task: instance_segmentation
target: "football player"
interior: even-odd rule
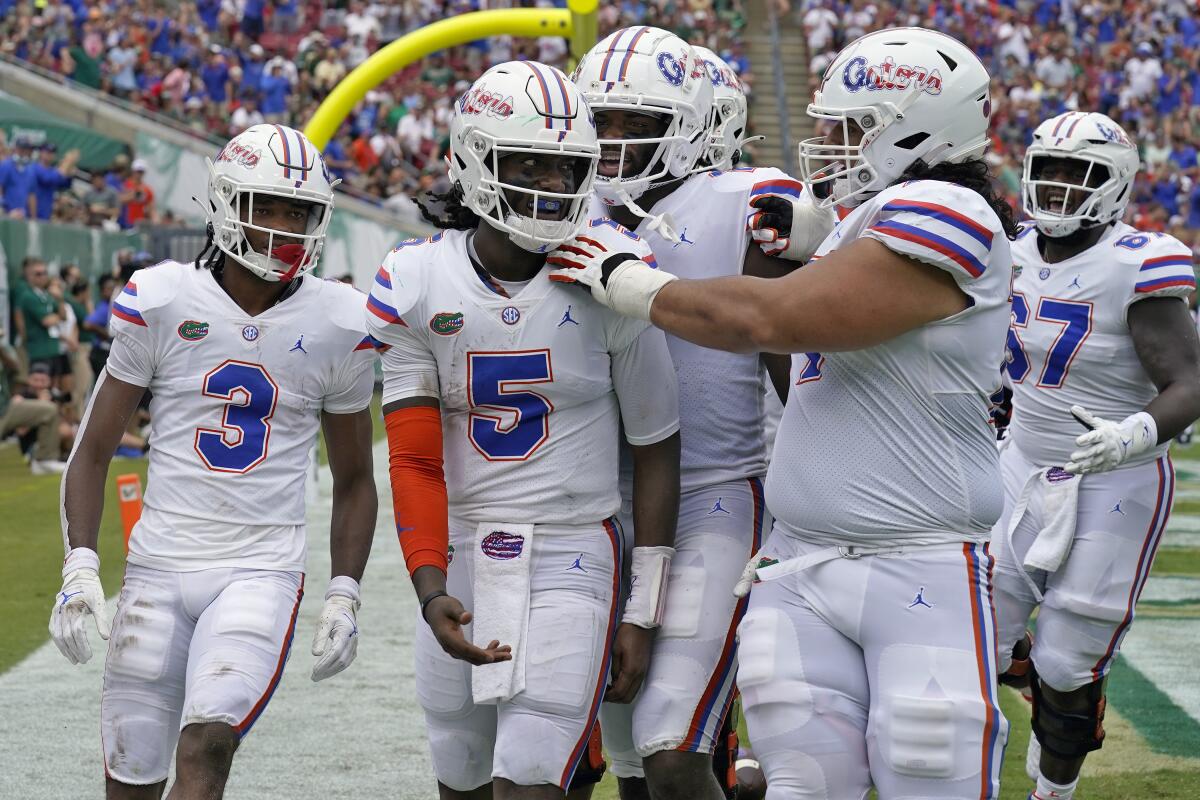
[[[729,353],[697,346],[673,335],[666,337],[679,383],[682,447],[680,515],[665,619],[656,641],[646,685],[632,708],[604,708],[602,731],[626,800],[646,795],[646,780],[658,796],[721,797],[721,790],[710,766],[720,723],[728,711],[736,669],[735,630],[747,604],[731,594],[748,557],[758,550],[767,521],[761,478],[766,473],[762,384],[764,361],[757,352]],[[618,30],[599,43],[581,60],[573,78],[593,109],[602,147],[592,215],[608,214],[646,239],[665,270],[695,278],[737,275],[779,276],[797,264],[765,255],[745,228],[751,203],[768,196],[801,209],[790,244],[771,242],[769,249],[802,261],[833,225],[833,216],[802,199],[802,185],[776,169],[728,169],[736,163],[745,128],[745,103],[730,69],[708,64],[685,41],[662,29],[641,26]],[[786,395],[788,359],[775,356],[773,374],[781,395]],[[714,110],[714,86],[722,90],[721,102]],[[572,264],[569,249],[557,263]]]
[[[1122,222],[1140,162],[1136,145],[1117,123],[1100,113],[1067,112],[1039,124],[1025,155],[1022,191],[1025,211],[1032,218],[1012,247],[1016,270],[1007,362],[1014,411],[1001,456],[1006,511],[993,533],[998,568],[995,581],[1001,666],[1028,679],[1033,701],[1033,730],[1041,751],[1030,766],[1037,800],[1072,798],[1084,758],[1103,744],[1104,680],[1132,621],[1135,603],[1146,582],[1173,503],[1174,471],[1167,453],[1170,441],[1200,415],[1200,344],[1185,301],[1195,286],[1191,251],[1172,236],[1139,231]],[[1032,610],[1041,605],[1031,654],[1023,634]],[[1020,651],[1010,667],[1011,649],[1019,643]]]
[[[767,504],[776,521],[770,538],[746,571],[740,592],[758,580],[741,627],[738,678],[751,743],[767,777],[767,797],[863,797],[873,784],[882,798],[995,796],[1007,726],[997,705],[995,632],[987,541],[1002,508],[997,454],[988,414],[1009,313],[1011,209],[994,192],[982,155],[988,143],[989,75],[973,52],[951,37],[917,27],[870,33],[847,46],[827,70],[808,113],[833,125],[828,134],[802,142],[800,153],[806,189],[826,207],[839,203],[853,209],[819,246],[812,262],[776,280],[744,276],[691,280],[599,255],[568,253],[582,267],[558,272],[587,284],[598,299],[630,317],[648,319],[683,341],[731,352],[794,353],[791,390],[766,477]]]
[[[318,261],[333,206],[333,186],[318,150],[300,132],[283,126],[258,124],[229,141],[210,168],[207,197],[208,245],[193,265],[170,261],[136,272],[113,304],[112,346],[62,483],[64,537],[68,550],[50,624],[52,640],[72,663],[86,662],[92,655],[85,625],[91,616],[101,638],[109,640],[102,697],[102,745],[108,798],[160,798],[173,751],[176,755],[175,792],[188,797],[221,797],[235,751],[272,697],[288,657],[304,583],[305,543],[304,486],[311,444],[321,428],[326,438],[334,484],[330,542],[332,570],[313,648],[312,680],[322,680],[346,668],[356,655],[359,584],[371,546],[377,503],[371,460],[371,400],[375,351],[363,321],[364,296],[348,286],[307,276]],[[124,581],[110,632],[96,546],[109,461],[145,390],[152,391],[149,477],[142,515],[131,535]]]
[[[664,335],[647,324],[618,316],[572,285],[547,281],[546,254],[577,234],[614,258],[655,259],[644,241],[607,218],[588,222],[587,213],[599,152],[592,115],[580,93],[559,70],[533,62],[508,62],[486,71],[456,103],[451,124],[449,195],[424,200],[430,219],[447,229],[435,236],[403,243],[387,256],[371,290],[367,317],[373,335],[390,347],[384,358],[384,398],[397,529],[420,605],[415,678],[441,797],[562,797],[587,750],[601,698],[628,704],[638,692],[661,616],[677,512],[679,443],[676,384]],[[634,464],[636,540],[631,569],[638,587],[620,616],[618,603],[625,543],[619,523],[618,450],[621,428]]]

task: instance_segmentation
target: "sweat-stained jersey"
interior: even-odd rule
[[[376,354],[363,322],[364,295],[345,284],[307,276],[293,294],[258,316],[250,316],[223,290],[209,270],[169,261],[136,272],[113,303],[111,328],[114,338],[106,369],[116,379],[147,388],[152,392],[149,471],[142,518],[131,534],[129,560],[150,568],[184,571],[230,566],[257,569],[304,570],[305,478],[322,411],[339,414],[361,411],[370,403]],[[87,420],[85,424],[109,424],[108,420]]]
[[[1171,236],[1160,233],[1144,233],[1118,221],[1094,246],[1068,260],[1048,264],[1039,252],[1037,230],[1032,226],[1024,228],[1012,248],[1016,274],[1013,291],[1012,324],[1008,336],[1007,368],[1013,393],[1013,415],[1008,434],[1031,462],[1046,466],[1065,464],[1075,447],[1075,440],[1084,430],[1069,413],[1071,405],[1080,405],[1101,418],[1118,421],[1143,409],[1158,393],[1136,354],[1127,321],[1128,309],[1139,300],[1157,297],[1185,298],[1196,286],[1190,249]],[[1130,460],[1128,464],[1149,463],[1162,456],[1169,446],[1165,443]]]
[[[673,435],[679,428],[675,381],[663,334],[646,323],[624,318],[598,304],[582,287],[551,282],[546,267],[510,299],[503,287],[474,267],[467,250],[468,231],[448,231],[427,239],[404,242],[388,255],[376,276],[366,310],[370,333],[389,348],[384,355],[384,403],[419,395],[439,399],[443,422],[444,466],[451,520],[474,522],[585,524],[600,521],[616,513],[620,504],[616,481],[621,424],[628,443],[647,446]]]
[[[667,341],[678,379],[681,434],[681,491],[686,492],[726,482],[764,475],[766,468],[765,413],[761,388],[765,374],[758,353],[732,353],[706,348],[668,334]],[[751,200],[766,193],[796,197],[804,185],[775,168],[740,168],[725,172],[714,171],[694,175],[653,207],[654,215],[669,214],[683,241],[674,243],[647,229],[649,223],[644,219],[635,231],[649,243],[661,269],[690,280],[740,275],[750,237],[746,225]],[[591,210],[593,217],[610,214],[607,206],[594,197]]]
[[[989,423],[989,395],[998,390],[1009,309],[1011,253],[999,218],[978,193],[943,181],[915,181],[888,187],[841,220],[817,251],[816,260],[862,237],[873,238],[895,252],[947,271],[970,300],[970,307],[953,316],[915,329],[884,343],[857,351],[796,354],[793,358],[793,387],[777,434],[766,485],[768,507],[783,527],[811,541],[853,545],[926,544],[986,540],[1003,504],[994,432]],[[819,261],[803,269],[821,269]]]

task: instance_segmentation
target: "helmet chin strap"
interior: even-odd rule
[[[649,221],[646,229],[655,232],[664,239],[672,243],[679,243],[683,240],[675,230],[674,221],[668,213],[653,215],[642,208],[622,186],[616,186],[614,192],[623,205],[634,214]]]

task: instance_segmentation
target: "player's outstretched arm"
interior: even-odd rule
[[[360,604],[359,586],[370,551],[377,514],[378,501],[372,466],[372,420],[370,408],[342,415],[323,411],[322,423],[333,481],[331,532],[330,538],[331,578],[311,651],[318,659],[312,670],[312,680],[317,681],[333,676],[348,667],[356,655],[358,632],[356,615]]]
[[[679,487],[680,438],[678,432],[656,443],[631,447],[633,463],[633,511],[635,544],[631,569],[632,584],[624,615],[614,643],[611,682],[606,691],[605,701],[617,703],[629,703],[635,698],[647,673],[655,631],[660,624],[664,607],[678,513]]]
[[[49,628],[52,639],[66,658],[73,664],[88,662],[92,654],[85,627],[86,618],[92,616],[101,639],[107,639],[110,626],[105,606],[105,595],[98,578],[99,558],[96,549],[109,463],[146,388],[113,377],[105,370],[98,381],[63,478],[61,497],[66,553],[63,569],[63,585],[56,597]]]
[[[397,532],[414,588],[421,605],[421,614],[443,650],[453,657],[475,665],[511,660],[511,647],[494,640],[485,648],[476,647],[464,636],[463,627],[471,622],[472,617],[459,600],[447,593],[448,507],[443,467],[443,443],[439,400],[429,396],[414,396],[386,403],[383,409],[389,444],[389,470]],[[388,386],[388,369],[385,360],[385,398]]]
[[[948,272],[897,253],[873,239],[863,238],[781,278],[771,280],[744,276],[697,281],[673,281],[664,285],[651,302],[651,321],[663,330],[703,346],[734,352],[766,352],[783,353],[854,350],[874,346],[924,325],[956,314],[968,306],[968,299]]]

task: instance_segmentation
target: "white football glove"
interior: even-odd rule
[[[747,226],[752,238],[766,255],[796,261],[808,261],[836,225],[836,215],[832,209],[821,209],[816,207],[807,191],[794,198],[785,195],[769,194],[758,196],[751,204],[751,211],[747,219]]]
[[[62,588],[56,597],[49,626],[50,635],[60,652],[73,664],[86,663],[93,656],[86,630],[86,617],[92,617],[101,640],[109,639],[111,624],[106,611],[105,595],[98,576],[99,556],[93,549],[80,547],[72,549],[64,563]]]
[[[350,665],[356,656],[358,633],[356,613],[360,605],[358,582],[349,576],[337,576],[331,580],[325,596],[325,604],[319,619],[311,651],[318,659],[313,667],[311,677],[314,683],[337,674]]]
[[[548,275],[551,281],[579,284],[588,287],[597,301],[623,315],[649,321],[650,307],[659,290],[678,277],[658,269],[653,254],[645,241],[612,219],[595,219],[575,238],[561,245],[549,254],[546,263],[558,268]]]
[[[1143,411],[1132,415],[1117,423],[1094,416],[1080,405],[1070,407],[1070,413],[1081,423],[1091,429],[1077,438],[1075,442],[1079,449],[1074,451],[1065,467],[1068,472],[1079,474],[1105,472],[1156,446],[1158,437],[1156,422],[1150,414]]]

